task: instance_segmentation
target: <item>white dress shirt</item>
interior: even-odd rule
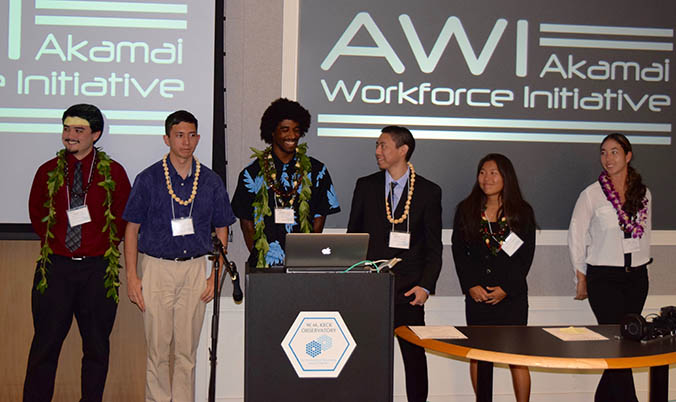
[[[620,228],[616,210],[603,192],[600,183],[596,181],[585,189],[580,195],[576,203],[571,220],[568,235],[568,243],[570,256],[574,269],[586,274],[587,264],[596,265],[624,267],[624,256],[623,245],[624,233]],[[631,266],[635,267],[648,263],[650,259],[650,248],[652,207],[651,194],[647,189],[646,196],[648,201],[647,210],[647,219],[643,235],[639,241],[640,250],[631,253]]]

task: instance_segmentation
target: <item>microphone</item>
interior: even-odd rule
[[[217,261],[220,254],[223,258],[225,271],[229,274],[233,287],[233,292],[232,297],[235,302],[240,302],[243,298],[243,293],[240,286],[239,276],[235,262],[229,261],[224,251],[222,243],[214,233],[212,233],[212,240],[214,248],[213,256],[215,261]],[[222,287],[223,282],[218,277],[219,294]]]
[[[227,262],[230,266],[231,269],[227,271],[231,274],[231,279],[233,286],[233,292],[232,297],[235,302],[241,302],[243,299],[243,293],[241,289],[240,284],[239,276],[237,273],[237,269],[234,262]],[[234,272],[234,277],[233,275]]]

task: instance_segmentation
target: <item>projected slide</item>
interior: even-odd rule
[[[676,200],[673,184],[661,180],[665,171],[675,171],[674,136],[676,86],[674,82],[674,19],[676,3],[653,1],[541,1],[529,4],[496,0],[470,2],[458,0],[341,2],[300,0],[297,96],[315,117],[308,141],[311,151],[331,168],[342,205],[350,201],[355,178],[376,169],[373,159],[374,141],[383,126],[394,124],[408,126],[420,142],[412,160],[422,174],[441,184],[444,194],[444,227],[450,227],[454,206],[471,191],[478,159],[490,152],[505,153],[515,164],[529,200],[533,203],[543,229],[566,229],[575,200],[580,191],[599,176],[598,143],[610,132],[624,132],[636,146],[635,164],[656,197],[671,206]],[[656,229],[676,229],[676,211],[665,208],[654,212]],[[348,156],[356,163],[344,164]]]
[[[73,103],[89,103],[97,105],[104,113],[106,125],[102,139],[97,144],[124,165],[132,181],[138,172],[160,158],[168,150],[161,137],[164,133],[164,118],[174,110],[183,109],[192,111],[198,119],[202,136],[197,151],[198,160],[211,165],[214,11],[213,5],[194,0],[150,2],[115,1],[43,0],[28,1],[10,0],[0,8],[0,18],[7,28],[0,40],[0,137],[4,141],[0,151],[0,160],[4,171],[0,184],[6,190],[0,216],[0,223],[28,223],[27,204],[28,194],[34,173],[40,164],[54,156],[61,146],[61,113]]]

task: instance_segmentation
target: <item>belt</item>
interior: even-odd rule
[[[55,254],[52,256],[57,257],[63,259],[75,261],[89,261],[98,260],[104,258],[104,256],[103,255],[93,256],[66,256]]]
[[[589,268],[605,270],[609,271],[612,270],[623,270],[628,273],[631,272],[638,271],[644,269],[646,269],[648,264],[652,263],[652,258],[648,263],[640,265],[635,267],[627,266],[602,266],[588,265]]]
[[[634,267],[628,266],[630,265],[625,265],[624,269],[627,273],[640,270],[642,269],[646,269],[648,265],[652,264],[653,260],[653,258],[649,258],[651,259],[647,263]]]
[[[623,267],[626,273],[630,272],[636,271],[647,268],[647,264],[645,264],[635,267],[627,266]]]
[[[155,256],[148,254],[151,257],[163,260],[178,262],[182,262],[200,258],[205,256],[207,254],[204,254],[188,257],[168,258]]]

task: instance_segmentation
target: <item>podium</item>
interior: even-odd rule
[[[245,337],[245,402],[294,401],[354,401],[391,402],[393,397],[393,308],[394,276],[388,273],[307,273],[251,272],[246,276]],[[335,356],[335,364],[323,357]],[[318,364],[329,362],[329,366],[322,369]],[[316,331],[308,338],[302,333]]]

